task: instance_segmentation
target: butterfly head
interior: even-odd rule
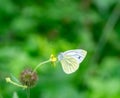
[[[61,61],[64,57],[64,53],[62,51],[58,56],[58,60]]]

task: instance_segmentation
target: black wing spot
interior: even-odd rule
[[[82,57],[80,56],[77,58],[80,59]]]

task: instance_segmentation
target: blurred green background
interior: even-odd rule
[[[52,53],[57,56],[60,52],[73,49],[78,49],[80,48],[86,50],[88,53],[84,61],[82,62],[80,67],[75,73],[68,75],[64,73],[61,66],[59,62],[56,63],[56,67],[53,67],[50,63],[46,64],[37,70],[37,73],[39,78],[35,86],[31,90],[31,98],[120,98],[120,5],[119,0],[0,0],[0,98],[26,98],[26,94],[25,90],[5,82],[5,77],[13,75],[19,79],[20,73],[26,68],[33,68],[40,62],[44,61],[48,59]]]

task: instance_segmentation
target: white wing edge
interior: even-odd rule
[[[74,52],[74,51],[78,52],[82,52],[85,53],[86,56],[87,52],[87,51],[83,49],[72,49],[74,50],[70,50],[63,52],[64,55],[69,53],[70,52]]]

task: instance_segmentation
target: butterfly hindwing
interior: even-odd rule
[[[67,56],[66,55],[65,60],[61,60],[62,67],[65,73],[69,74],[75,72],[79,67],[79,63],[75,60],[77,59],[72,58],[74,57]]]

